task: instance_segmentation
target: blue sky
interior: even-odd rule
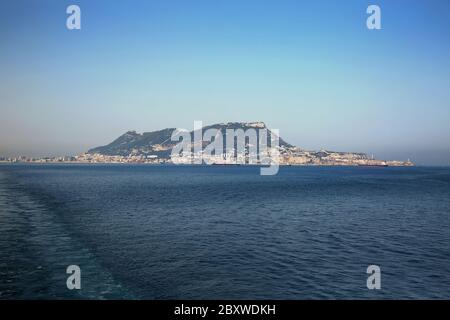
[[[408,158],[422,164],[450,164],[450,2],[446,0],[416,1],[362,1],[358,0],[330,1],[199,0],[167,1],[60,1],[19,1],[2,2],[0,13],[0,155],[51,155],[80,153],[92,147],[108,143],[127,130],[150,131],[167,127],[192,128],[193,120],[201,120],[206,124],[231,121],[264,121],[272,128],[279,128],[284,140],[304,148],[367,152],[381,158],[404,160]],[[380,5],[382,14],[382,30],[367,30],[366,25],[366,7],[371,4]],[[79,4],[82,14],[82,30],[66,29],[66,7],[71,4]]]

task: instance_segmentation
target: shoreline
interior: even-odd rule
[[[0,165],[4,164],[17,165],[24,165],[28,164],[39,165],[63,165],[67,164],[74,165],[137,165],[160,166],[202,166],[225,167],[267,167],[267,165],[257,164],[207,164],[171,163],[160,163],[138,162],[90,162],[68,161],[43,162],[35,161],[0,161]],[[365,168],[410,167],[418,167],[414,164],[396,165],[373,165],[351,164],[277,164],[281,167],[358,167]],[[447,166],[429,166],[432,167],[449,167]],[[419,167],[429,167],[427,166],[423,166],[419,165]]]

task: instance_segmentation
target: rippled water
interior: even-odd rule
[[[277,176],[260,176],[257,167],[81,165],[0,165],[0,298],[77,298],[216,299],[307,299],[394,298],[450,298],[450,168],[381,168],[283,167]],[[69,291],[66,287],[66,267],[72,264],[80,265],[82,272],[82,291]],[[366,267],[371,264],[380,265],[382,273],[382,290],[368,290],[366,286]]]

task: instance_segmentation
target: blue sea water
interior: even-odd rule
[[[450,299],[450,168],[282,167],[277,176],[260,176],[258,167],[235,166],[72,165],[20,165],[0,165],[0,299],[50,299],[54,298],[73,299],[352,299]],[[82,271],[82,289],[70,291],[66,287],[66,266],[79,265]],[[373,263],[381,268],[381,290],[368,290],[366,268]]]

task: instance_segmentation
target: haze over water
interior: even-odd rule
[[[258,167],[102,165],[0,165],[0,298],[87,298],[216,299],[405,298],[450,298],[450,168],[282,167],[277,176],[260,176]],[[66,287],[66,267],[71,264],[80,265],[82,272],[82,291],[69,291]],[[372,264],[380,265],[382,273],[382,290],[366,289],[366,267]]]

